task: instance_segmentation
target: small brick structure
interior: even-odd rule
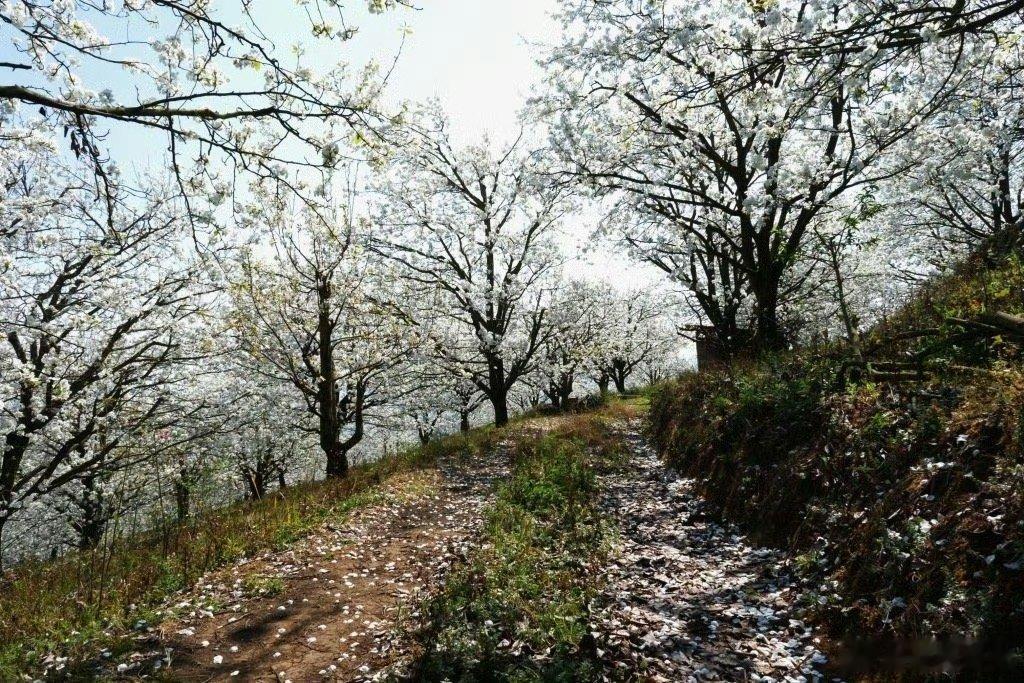
[[[697,365],[698,371],[703,372],[727,364],[732,354],[725,348],[720,337],[713,326],[705,325],[687,326],[686,331],[692,333],[696,345]],[[746,330],[741,330],[740,334],[745,336],[750,332]]]

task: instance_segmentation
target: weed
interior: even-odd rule
[[[242,588],[246,594],[253,596],[270,597],[278,595],[282,593],[285,587],[282,579],[274,576],[248,575],[242,579]]]
[[[658,388],[651,397],[650,432],[663,457],[695,480],[716,511],[740,523],[759,541],[792,550],[799,568],[818,583],[836,586],[827,599],[810,601],[806,607],[837,636],[915,640],[923,637],[970,640],[985,646],[991,663],[1021,648],[1018,634],[1024,630],[1024,583],[1020,579],[1024,556],[1024,488],[1020,486],[1024,443],[1024,373],[1020,346],[998,338],[964,342],[954,319],[970,319],[993,309],[1019,315],[1024,309],[1024,271],[1013,258],[1010,263],[987,269],[976,262],[937,282],[898,313],[868,333],[859,352],[870,349],[873,361],[901,362],[914,353],[929,358],[928,376],[918,381],[837,382],[852,354],[850,349],[826,348],[744,363],[718,372],[688,375]]]

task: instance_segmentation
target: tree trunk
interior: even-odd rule
[[[262,466],[246,472],[246,479],[249,489],[250,498],[257,500],[264,499],[266,492],[266,478]]]
[[[557,386],[553,385],[545,392],[551,405],[555,409],[559,409],[561,406],[561,395]]]
[[[574,375],[567,373],[562,373],[559,383],[554,388],[560,405],[563,410],[568,410],[570,406],[571,397],[574,390]]]
[[[506,426],[509,418],[508,405],[508,389],[506,381],[503,359],[499,356],[489,354],[487,358],[488,364],[488,397],[494,409],[494,424],[498,427]]]
[[[176,517],[179,522],[183,522],[188,518],[190,511],[190,494],[188,486],[183,480],[179,479],[174,483],[174,493],[176,508]]]
[[[493,388],[489,395],[489,398],[492,404],[494,412],[494,422],[495,426],[500,427],[507,425],[509,420],[508,404],[507,399],[507,392],[503,387]]]
[[[617,392],[621,394],[626,392],[626,384],[629,374],[625,360],[617,359],[613,361],[613,366],[612,379],[615,385]]]
[[[0,575],[4,571],[5,563],[5,558],[4,531],[8,519],[8,517],[0,515]]]
[[[609,392],[610,384],[610,378],[607,374],[602,374],[597,381],[597,383],[601,397],[603,398],[607,396]]]
[[[560,389],[562,396],[561,396],[563,405],[568,407],[574,390],[575,378],[572,374],[565,374],[563,378]]]
[[[755,301],[755,320],[756,324],[755,337],[755,347],[758,352],[770,352],[782,350],[787,346],[778,318],[778,294],[779,286],[778,279],[774,277],[766,277],[764,282],[757,286],[754,291]]]
[[[318,355],[320,376],[317,388],[317,401],[319,412],[319,435],[320,445],[326,457],[326,478],[337,478],[346,477],[348,470],[347,451],[339,441],[341,428],[339,412],[340,399],[337,384],[333,354],[333,334],[334,324],[331,317],[330,302],[332,295],[330,281],[322,280],[317,288],[318,304]]]
[[[283,490],[287,488],[286,477],[285,471],[283,467],[277,467],[277,475],[279,490]]]
[[[78,534],[78,549],[87,550],[98,546],[104,534],[107,524],[107,517],[102,492],[96,488],[93,478],[88,477],[83,480],[84,491],[78,505],[82,513],[72,526]]]
[[[470,415],[468,411],[462,410],[460,413],[460,430],[462,433],[466,433],[470,431]]]
[[[836,281],[838,302],[848,342],[854,345],[858,343],[858,335],[857,326],[851,313],[847,299],[845,288],[845,283],[837,257],[833,256],[833,268]]]
[[[335,439],[328,453],[328,478],[348,476],[349,464],[347,454],[361,442],[365,434],[364,419],[365,402],[367,389],[363,380],[358,380],[355,384],[355,398],[350,412],[347,406],[344,411],[345,416],[344,420],[339,419],[334,433]],[[341,424],[350,420],[353,422],[353,432],[344,442],[340,441]],[[351,398],[352,386],[350,384],[346,397],[346,404]]]
[[[79,528],[79,537],[78,546],[79,550],[88,550],[97,547],[100,543],[103,537],[106,526],[106,520],[94,517],[83,521]]]
[[[328,478],[343,478],[347,476],[349,467],[347,456],[347,450],[339,443],[329,444],[325,451],[327,458],[327,469],[326,473]]]
[[[3,528],[14,512],[12,508],[15,498],[15,488],[21,463],[28,448],[29,438],[23,431],[13,430],[6,434],[3,446],[3,450],[0,454],[0,570],[3,570]]]

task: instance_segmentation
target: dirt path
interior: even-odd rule
[[[790,613],[800,593],[790,580],[780,556],[772,551],[750,547],[735,530],[717,524],[705,515],[703,501],[693,492],[691,482],[665,469],[653,452],[635,433],[627,434],[633,460],[621,474],[606,479],[603,506],[620,525],[621,543],[607,571],[608,581],[595,615],[598,654],[608,663],[614,679],[654,681],[798,681],[821,680],[820,665],[825,661],[812,630]]]
[[[178,597],[174,606],[180,617],[163,625],[159,632],[140,642],[139,652],[121,675],[133,678],[157,668],[164,679],[187,681],[368,681],[406,655],[407,639],[394,637],[404,619],[411,617],[427,593],[437,586],[452,562],[465,555],[479,525],[481,508],[490,497],[495,479],[505,474],[504,458],[493,456],[479,461],[455,463],[434,470],[403,475],[385,485],[380,502],[354,511],[346,524],[326,527],[286,551],[249,560],[208,576],[188,594]]]
[[[200,681],[374,681],[414,656],[412,634],[402,632],[418,622],[416,609],[474,543],[483,507],[491,498],[495,479],[507,475],[506,457],[493,455],[472,462],[446,463],[440,469],[397,476],[385,487],[378,502],[355,511],[344,525],[327,526],[285,552],[266,554],[209,575],[191,591],[176,598],[177,618],[141,639],[122,677],[133,679],[158,669],[163,680]],[[800,596],[779,553],[749,546],[739,534],[709,518],[690,481],[668,472],[636,432],[626,433],[632,460],[618,474],[605,477],[602,506],[620,529],[620,543],[604,573],[604,587],[591,617],[597,656],[607,664],[607,680],[789,682],[823,680],[820,667],[825,661],[813,631],[793,615],[793,605]]]

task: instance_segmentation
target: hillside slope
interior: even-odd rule
[[[657,390],[652,402],[651,431],[661,453],[669,463],[694,479],[720,515],[737,521],[759,540],[793,551],[819,584],[812,601],[816,619],[847,644],[839,653],[846,675],[917,678],[953,671],[968,680],[1021,680],[1024,624],[1024,377],[1020,334],[987,327],[994,313],[1018,316],[1024,311],[1024,266],[1013,256],[993,268],[976,259],[931,286],[895,316],[872,329],[858,349],[847,346],[808,350],[716,372],[684,377]]]
[[[691,481],[663,468],[638,431],[646,410],[645,399],[618,400],[582,413],[527,417],[501,430],[488,429],[446,441],[363,474],[359,489],[325,497],[321,509],[306,491],[302,509],[278,503],[306,520],[287,525],[257,505],[221,514],[265,520],[273,530],[255,536],[246,548],[172,584],[143,585],[154,573],[142,538],[136,545],[138,565],[120,558],[105,609],[85,592],[64,593],[76,581],[59,577],[65,563],[31,569],[43,614],[52,615],[59,603],[69,612],[48,627],[29,619],[27,587],[15,581],[5,604],[17,609],[10,645],[25,647],[19,660],[11,656],[1,678],[36,677],[58,680],[286,681],[455,680],[467,681],[823,680],[824,640],[803,618],[807,588],[783,553],[754,546],[731,525],[714,521]],[[164,556],[174,567],[197,553],[185,540],[180,554]],[[197,521],[208,529],[230,529],[222,518]],[[142,605],[125,604],[128,594],[146,599]],[[134,585],[133,592],[119,595],[113,589]]]
[[[185,524],[174,524],[88,551],[70,554],[53,561],[36,561],[19,564],[0,578],[0,631],[5,637],[0,646],[0,680],[15,680],[23,676],[83,680],[120,673],[133,676],[165,658],[165,647],[177,648],[186,633],[202,631],[194,623],[170,627],[190,615],[213,619],[214,615],[237,616],[230,608],[245,602],[283,596],[295,579],[280,568],[289,564],[300,566],[319,550],[317,540],[329,546],[352,541],[341,530],[350,524],[426,502],[434,503],[440,487],[439,463],[468,460],[493,450],[498,435],[494,430],[482,429],[467,436],[457,435],[352,470],[346,479],[297,485],[261,500],[243,502],[196,517]]]

